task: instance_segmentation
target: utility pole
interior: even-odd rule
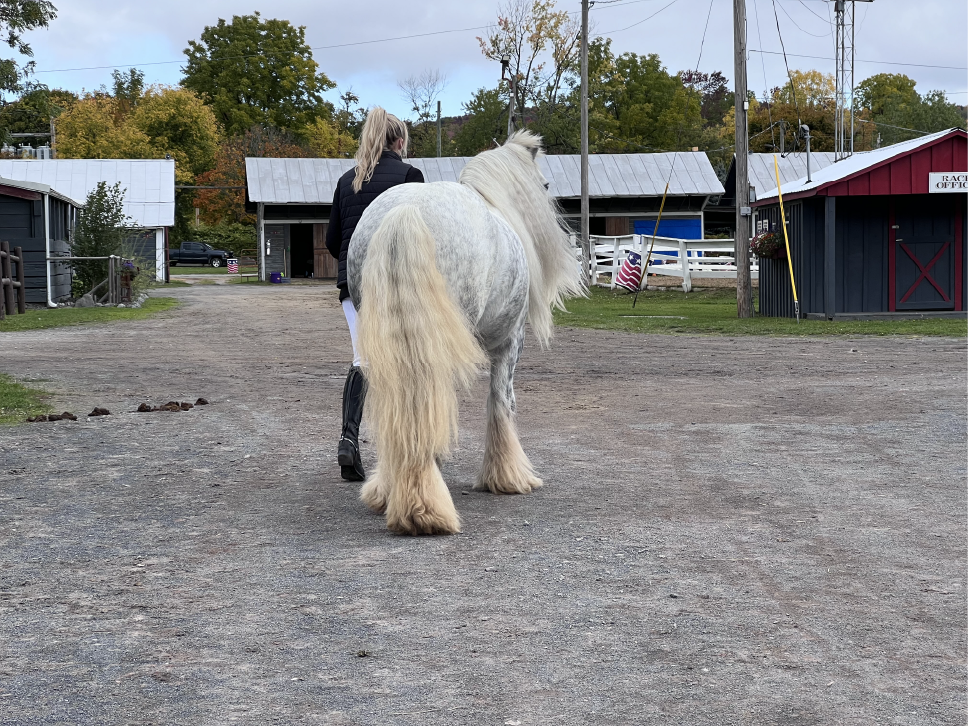
[[[589,229],[589,193],[588,170],[588,24],[589,0],[582,0],[582,22],[580,51],[581,97],[581,119],[580,123],[581,147],[581,165],[580,169],[581,199],[581,230],[582,260],[584,273],[589,276],[589,283],[594,282],[590,279],[591,273],[591,253]]]
[[[785,154],[785,143],[786,123],[785,119],[780,119],[778,123],[780,127],[780,155],[782,158]]]
[[[751,318],[753,313],[749,247],[751,214],[748,166],[748,125],[746,15],[745,0],[733,0],[734,20],[734,91],[735,113],[736,227],[734,238],[737,273],[737,314],[739,318]]]
[[[442,143],[442,133],[441,110],[441,103],[438,99],[437,104],[437,158],[441,157]]]

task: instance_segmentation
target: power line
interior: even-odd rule
[[[927,135],[938,132],[931,132],[907,128],[870,120],[860,119],[858,117],[857,121],[863,123],[869,123],[880,126],[919,133],[923,135]]]
[[[758,3],[754,0],[754,11],[756,15],[756,25],[759,42],[762,46],[762,38],[760,29]],[[764,90],[764,99],[768,91],[768,85],[765,67],[765,61],[761,53],[761,65],[763,74]],[[768,116],[770,124],[769,128],[772,132],[774,126],[771,109],[772,103],[767,103]],[[775,132],[771,134],[773,148],[776,148],[776,139]]]
[[[672,1],[649,16],[626,27],[616,30],[603,32],[602,35],[609,35],[613,33],[622,32],[636,26],[641,24],[654,17],[677,2],[679,0],[672,0]]]
[[[803,0],[798,0],[802,6],[825,23],[832,27],[833,23],[828,18],[824,18],[820,15],[811,9],[806,5]]]
[[[796,141],[799,137],[800,126],[802,123],[802,116],[799,105],[796,92],[796,88],[790,72],[779,22],[776,10],[776,0],[772,0],[777,29],[785,65],[795,105],[797,109],[798,121],[798,127],[797,132],[794,137],[795,150],[797,143]]]
[[[308,50],[320,50],[333,49],[425,37],[453,33],[486,30],[492,26],[488,25],[468,28],[444,30],[387,38],[312,47]],[[34,71],[35,74],[44,73],[65,72],[125,68],[130,68],[181,63],[185,63],[185,59],[176,60],[105,66],[38,70]],[[219,61],[249,58],[265,55],[261,53],[250,54],[224,57],[212,59],[212,61]]]
[[[899,62],[882,61],[859,59],[855,59],[856,62],[887,65],[893,65],[919,67],[956,70],[966,71],[968,67],[958,67],[937,65]],[[749,49],[749,52],[754,52],[775,55],[785,55],[794,57],[834,61],[837,59],[821,56],[807,55],[790,53],[786,54],[780,52],[755,49]]]
[[[781,2],[780,8],[790,20],[793,25],[799,30],[804,33],[810,36],[820,38],[827,37],[823,34],[818,35],[805,30],[797,23],[785,8],[784,9]]]

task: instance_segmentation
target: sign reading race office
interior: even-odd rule
[[[929,172],[929,193],[963,193],[968,192],[968,173]]]

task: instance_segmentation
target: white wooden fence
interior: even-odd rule
[[[736,278],[736,272],[734,240],[690,240],[656,237],[647,273],[668,276],[681,277],[684,291],[690,292],[694,278]],[[641,254],[643,262],[647,257],[652,240],[651,235],[627,235],[615,237],[590,236],[593,252],[590,262],[592,283],[614,288],[616,276],[629,250]],[[758,260],[751,257],[751,278],[758,278]],[[641,289],[647,285],[647,275],[643,275]],[[608,276],[609,282],[601,282],[600,276]],[[572,236],[576,244],[578,236]],[[708,255],[716,252],[716,256]]]

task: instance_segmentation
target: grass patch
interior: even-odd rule
[[[167,283],[159,283],[159,286],[172,287],[191,287],[191,283],[179,280],[172,280]]]
[[[51,408],[43,401],[46,392],[25,386],[15,381],[9,376],[0,374],[0,425],[23,422],[27,417],[50,413]]]
[[[80,308],[66,308],[35,310],[28,310],[24,315],[8,315],[5,320],[0,321],[0,332],[15,332],[84,324],[102,323],[123,320],[140,320],[173,307],[179,303],[173,298],[149,297],[140,308],[110,308],[106,307]]]
[[[798,324],[795,319],[755,317],[750,319],[736,318],[736,293],[734,288],[697,290],[687,294],[675,291],[641,291],[636,307],[632,308],[633,294],[596,287],[591,290],[589,298],[569,300],[567,304],[569,312],[556,311],[555,320],[557,325],[646,333],[744,336],[750,335],[797,336],[826,335],[888,335],[965,337],[968,333],[968,325],[964,320],[944,319],[870,321],[839,321],[803,320]]]

